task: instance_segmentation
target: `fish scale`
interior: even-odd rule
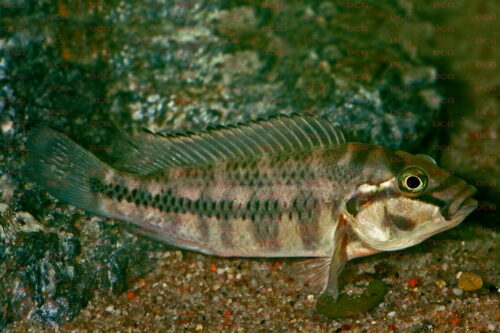
[[[63,135],[45,127],[34,129],[27,142],[28,156],[26,166],[28,176],[58,198],[96,214],[128,222],[136,226],[137,232],[177,247],[220,256],[259,257],[297,257],[308,258],[312,279],[326,293],[336,298],[338,293],[337,275],[349,259],[385,251],[401,249],[418,243],[436,233],[458,225],[478,204],[471,198],[476,189],[438,167],[432,159],[424,155],[413,155],[378,146],[346,141],[341,131],[326,119],[306,116],[283,116],[234,126],[220,127],[193,134],[162,136],[150,133],[133,137],[123,137],[113,145],[113,166],[108,165]]]
[[[295,166],[301,166],[301,161],[295,156],[291,156],[276,164],[270,157],[258,162],[248,161],[235,166],[222,165],[212,170],[203,170],[195,173],[181,169],[170,169],[164,182],[158,177],[134,177],[128,174],[114,176],[114,183],[100,185],[98,192],[102,201],[99,209],[118,219],[138,221],[152,214],[156,217],[149,228],[158,228],[169,231],[171,237],[190,244],[201,243],[195,246],[207,254],[263,257],[268,256],[324,256],[331,255],[330,241],[321,237],[327,237],[330,233],[320,231],[334,228],[331,209],[325,204],[321,205],[320,201],[304,182],[315,177],[314,169],[318,169],[318,163],[303,168],[303,172],[293,171]],[[134,204],[133,208],[122,205],[120,198]],[[282,172],[284,164],[291,164],[290,172]],[[323,183],[328,188],[329,181],[318,179],[318,183]],[[109,188],[122,189],[122,193],[109,191]],[[196,185],[201,182],[209,185],[202,188]],[[301,158],[309,158],[313,151],[308,155],[302,154]],[[324,223],[320,224],[320,216],[325,216]],[[335,199],[325,197],[329,203]],[[260,173],[255,167],[261,164]],[[131,194],[124,197],[124,190]],[[157,193],[163,189],[163,195]],[[321,243],[329,246],[321,247]],[[135,187],[128,185],[133,182]]]

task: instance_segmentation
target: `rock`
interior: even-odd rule
[[[480,289],[482,287],[483,283],[481,276],[477,275],[478,274],[463,272],[460,276],[458,280],[458,287],[464,290],[465,291],[472,291]]]
[[[464,291],[462,290],[464,289],[457,288],[453,288],[453,290],[452,290],[454,295],[458,296],[462,296]]]
[[[438,280],[434,283],[440,288],[444,288],[446,286],[446,282],[443,280]]]

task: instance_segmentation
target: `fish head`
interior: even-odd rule
[[[359,185],[351,196],[345,200],[344,215],[353,231],[367,247],[380,251],[388,251],[402,249],[419,243],[433,235],[456,226],[477,207],[477,201],[471,198],[476,192],[475,188],[446,170],[438,167],[433,159],[426,155],[413,155],[403,152],[390,150],[392,167],[380,166],[371,182]]]

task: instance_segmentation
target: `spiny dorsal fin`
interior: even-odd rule
[[[327,147],[344,143],[345,139],[340,129],[324,118],[294,115],[295,116],[280,116],[264,120],[260,119],[246,124],[224,126],[206,130],[196,134],[167,136],[149,133],[130,138],[124,142],[119,143],[114,149],[115,167],[122,170],[144,175],[148,175],[170,167],[198,167],[210,165],[222,161],[246,159],[258,156],[309,150],[314,148]]]

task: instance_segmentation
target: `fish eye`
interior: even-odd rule
[[[405,179],[406,187],[413,189],[417,189],[421,184],[421,181],[419,177],[411,175],[412,176],[409,176]]]
[[[409,167],[400,172],[398,177],[398,181],[399,189],[404,193],[408,195],[413,196],[418,195],[424,192],[427,187],[428,182],[428,178],[425,172],[421,169],[417,167]]]

